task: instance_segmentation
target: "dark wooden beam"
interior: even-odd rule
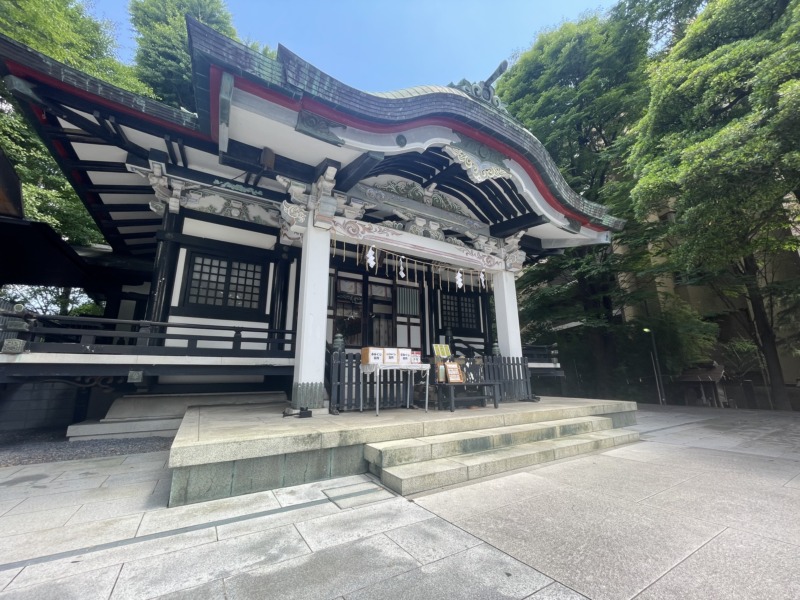
[[[168,155],[171,163],[176,164],[178,163],[177,158],[174,147],[173,147],[171,138],[169,134],[164,135],[164,140]]]
[[[205,172],[179,166],[166,162],[166,154],[157,150],[151,150],[149,159],[151,163],[159,163],[163,165],[164,174],[186,180],[206,185],[210,188],[230,189],[250,196],[255,199],[278,201],[283,200],[287,197],[286,193],[257,187],[246,183],[243,179],[229,179]]]
[[[149,194],[154,194],[152,186],[119,185],[89,185],[84,188],[86,192],[100,194],[110,193],[117,194],[138,194],[142,195]]]
[[[128,173],[125,163],[119,162],[93,161],[64,159],[65,168],[86,171],[107,172]]]
[[[367,176],[372,169],[383,161],[385,157],[383,152],[374,152],[370,151],[362,154],[345,167],[340,170],[337,179],[336,190],[345,193]]]
[[[136,226],[157,227],[161,225],[161,219],[157,217],[150,219],[127,219],[129,220],[115,219],[103,220],[101,222],[104,227],[132,227]]]
[[[265,176],[273,179],[278,175],[306,183],[311,183],[315,181],[314,177],[315,167],[288,158],[280,155],[275,155],[274,171],[263,170],[262,159],[263,148],[254,147],[231,139],[228,144],[228,152],[220,152],[219,157],[220,164],[233,167],[249,173],[261,173]]]
[[[546,217],[533,213],[519,216],[490,226],[490,232],[492,236],[503,238],[516,233],[521,230],[550,222]]]
[[[423,182],[422,186],[426,188],[433,184],[439,183],[457,172],[463,170],[463,168],[460,164],[456,163],[452,163],[440,171],[424,182]]]
[[[543,251],[542,246],[541,239],[532,236],[524,235],[519,242],[520,248],[529,254],[541,254]]]
[[[112,204],[96,204],[91,206],[89,210],[91,211],[106,212],[135,212],[148,211],[150,210],[149,203],[134,203]]]
[[[325,158],[315,167],[312,181],[316,183],[329,167],[334,167],[338,171],[341,167],[341,163],[329,158]]]
[[[151,239],[155,241],[157,232],[143,232],[120,234],[119,237],[124,240],[147,239]],[[148,245],[146,244],[136,244],[130,246]]]

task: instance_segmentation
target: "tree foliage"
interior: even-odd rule
[[[195,102],[192,83],[191,59],[188,50],[188,40],[185,19],[188,15],[229,37],[237,38],[231,15],[222,0],[131,0],[129,8],[132,22],[137,37],[136,70],[141,80],[149,85],[163,102],[195,112]]]
[[[132,67],[122,63],[115,57],[116,45],[113,27],[108,21],[100,21],[91,16],[85,3],[77,0],[0,0],[0,32],[54,59],[119,87],[141,94],[151,94],[149,88],[138,80]]]
[[[679,243],[663,245],[671,265],[693,281],[714,283],[723,293],[721,297],[746,296],[751,307],[753,337],[764,356],[776,404],[786,406],[785,390],[777,353],[774,317],[781,302],[781,288],[793,289],[773,280],[782,251],[797,251],[798,239],[789,229],[798,212],[797,196],[800,185],[800,0],[765,0],[755,3],[744,0],[712,0],[701,14],[687,29],[686,34],[650,71],[650,105],[637,130],[638,136],[631,159],[640,177],[632,193],[638,216],[672,210],[676,217],[668,236]]]
[[[539,35],[531,49],[522,54],[498,85],[498,92],[512,114],[540,139],[570,185],[588,199],[608,205],[616,216],[632,218],[628,194],[634,182],[624,163],[630,145],[626,133],[636,123],[647,103],[646,73],[648,29],[620,14],[590,16]],[[640,300],[643,288],[621,287],[616,279],[620,273],[643,272],[648,266],[646,232],[651,225],[630,221],[616,242],[623,251],[613,252],[606,245],[567,250],[563,255],[551,256],[526,270],[518,285],[525,338],[532,341],[551,339],[553,326],[568,323],[580,323],[582,327],[560,337],[583,341],[571,345],[572,349],[590,348],[580,369],[599,385],[585,392],[601,396],[619,394],[617,383],[626,379],[615,374],[619,343],[628,336],[617,314],[618,307]]]
[[[96,20],[89,15],[84,4],[73,0],[52,0],[45,2],[34,0],[0,0],[0,30],[6,35],[68,65],[126,89],[139,93],[149,93],[149,89],[135,78],[132,67],[121,64],[114,56],[114,39],[109,25]],[[22,182],[26,218],[47,222],[72,244],[80,245],[101,242],[103,238],[77,196],[62,174],[54,160],[41,141],[14,107],[12,98],[0,84],[0,144],[14,166]]]
[[[13,304],[21,304],[27,309],[39,314],[70,316],[101,316],[103,311],[103,306],[95,302],[81,290],[77,288],[16,285],[7,285],[0,288],[0,299]]]

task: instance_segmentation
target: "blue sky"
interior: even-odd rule
[[[454,83],[464,78],[474,81],[486,79],[502,60],[507,59],[516,51],[528,49],[539,31],[555,27],[565,20],[573,20],[588,11],[607,10],[616,0],[561,0],[557,2],[533,0],[229,0],[226,5],[233,16],[234,26],[242,39],[268,44],[274,48],[280,43],[324,71],[348,85],[367,91],[388,91],[417,85]],[[135,44],[127,13],[127,2],[119,0],[94,0],[92,12],[98,17],[114,21],[119,39],[119,57],[126,62],[132,62]]]

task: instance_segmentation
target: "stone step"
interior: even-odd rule
[[[383,468],[506,447],[604,430],[613,428],[612,419],[598,416],[590,416],[490,428],[367,444],[364,450],[365,459],[378,467]]]
[[[119,421],[115,422],[87,421],[70,425],[67,430],[68,441],[79,441],[97,439],[120,439],[138,437],[174,437],[181,423],[181,418],[176,419],[148,419]]]
[[[460,483],[496,474],[635,441],[639,439],[639,432],[621,429],[597,431],[561,438],[503,447],[480,452],[442,458],[384,468],[370,464],[371,471],[380,477],[383,484],[399,494],[406,495]]]
[[[287,404],[288,400],[285,392],[249,392],[247,393],[228,393],[140,395],[123,396],[115,400],[102,421],[123,421],[133,419],[181,419],[189,406],[216,405],[267,404]]]

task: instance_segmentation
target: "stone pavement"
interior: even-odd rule
[[[538,600],[617,599],[800,598],[800,414],[643,406],[637,427],[644,441],[406,499],[387,491],[366,474],[170,509],[166,508],[170,479],[166,452],[5,468],[0,472],[0,599],[185,598],[195,600],[228,598],[335,599],[529,598]]]

